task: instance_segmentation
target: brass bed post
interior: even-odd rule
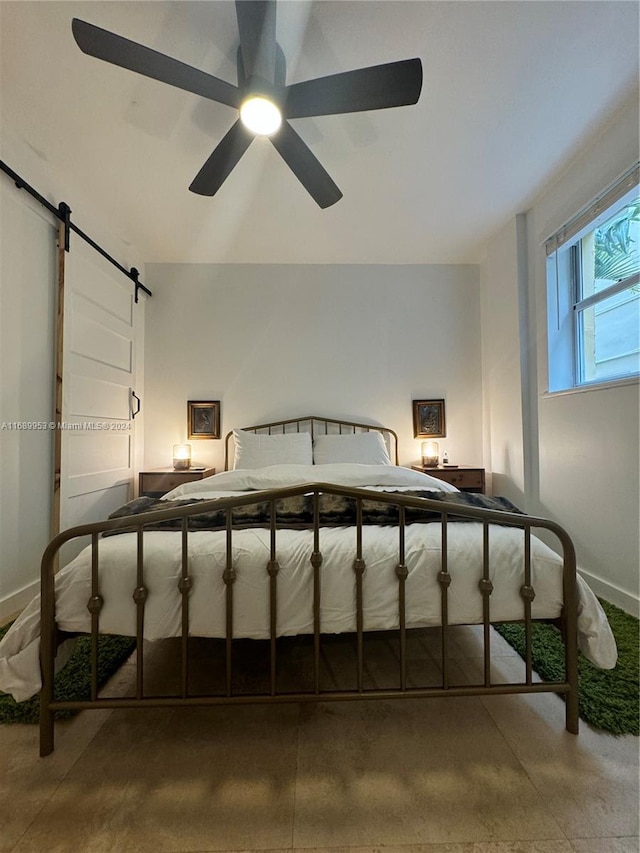
[[[400,690],[406,690],[406,593],[405,585],[408,574],[408,569],[405,563],[405,507],[400,504],[398,521],[399,531],[399,559],[396,568],[396,575],[398,579],[398,596],[399,618],[400,646]]]
[[[366,566],[362,553],[362,498],[356,498],[356,555],[353,566],[356,577],[356,621],[357,643],[357,688],[360,694],[363,690],[363,671],[364,667],[363,650],[363,576]]]
[[[54,668],[56,645],[55,601],[54,584],[54,564],[57,554],[57,548],[50,544],[45,550],[41,563],[41,624],[40,663],[42,683],[40,695],[40,711],[39,724],[40,746],[39,755],[43,757],[50,754],[54,748],[54,714],[49,705],[53,700]]]
[[[276,691],[277,663],[277,578],[280,566],[277,560],[276,539],[276,506],[275,501],[270,501],[270,558],[267,564],[267,570],[270,580],[270,677],[270,685],[271,695],[275,695]]]
[[[578,670],[577,611],[576,565],[576,557],[574,545],[569,536],[564,531],[561,539],[563,546],[563,592],[564,604],[561,617],[564,625],[565,663],[565,679],[569,683],[570,689],[565,698],[565,727],[570,733],[578,734],[579,730]]]
[[[225,471],[229,470],[229,446],[230,440],[232,436],[232,432],[228,432],[225,437],[224,454],[224,469]]]
[[[189,595],[193,584],[188,572],[188,525],[189,519],[186,515],[182,520],[182,534],[181,543],[182,547],[181,560],[181,574],[178,586],[181,597],[181,614],[182,618],[181,627],[181,694],[183,698],[187,697],[189,681],[189,658],[188,654],[189,638]]]

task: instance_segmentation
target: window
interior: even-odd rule
[[[555,391],[613,381],[640,374],[640,198],[638,192],[638,166],[628,175],[547,242],[549,374],[549,391]]]

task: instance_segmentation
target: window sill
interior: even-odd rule
[[[636,376],[630,377],[626,377],[618,380],[614,380],[586,385],[583,385],[561,390],[543,392],[538,396],[542,399],[552,398],[583,393],[608,390],[631,385],[640,385],[640,376]]]

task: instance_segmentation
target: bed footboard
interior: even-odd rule
[[[565,695],[567,731],[578,733],[577,604],[575,549],[568,534],[554,522],[529,516],[435,501],[397,493],[374,492],[318,482],[244,496],[226,498],[73,528],[58,535],[47,547],[41,565],[41,668],[40,755],[45,756],[54,749],[54,711],[65,709],[118,708],[261,703],[299,703],[355,700],[553,692]],[[312,544],[310,559],[313,623],[313,689],[308,691],[278,690],[278,599],[279,581],[277,503],[286,497],[311,495],[313,509]],[[233,508],[254,504],[258,500],[270,506],[269,553],[264,567],[268,582],[269,638],[268,691],[250,695],[234,691],[234,586],[237,571],[233,554],[234,528]],[[323,570],[322,529],[319,508],[321,494],[345,496],[354,501],[356,514],[353,559],[355,598],[355,641],[357,660],[355,685],[349,690],[324,689],[320,679],[323,630],[321,614]],[[225,590],[225,689],[214,695],[195,693],[190,689],[190,603],[193,581],[190,571],[189,541],[191,517],[212,508],[226,512],[226,554],[222,576]],[[397,685],[393,688],[371,689],[365,685],[364,672],[366,629],[363,604],[366,568],[363,540],[363,501],[397,506],[397,561],[396,565],[398,661]],[[181,543],[181,566],[176,586],[181,603],[181,634],[180,690],[174,695],[149,695],[145,689],[145,608],[149,593],[145,576],[145,529],[169,519],[179,520]],[[131,578],[131,593],[136,608],[136,696],[105,698],[98,695],[98,643],[103,597],[100,581],[99,550],[100,535],[117,530],[135,532],[135,576]],[[407,671],[407,579],[409,572],[404,554],[408,512],[413,509],[426,509],[437,514],[441,532],[440,570],[437,576],[440,601],[440,682],[438,686],[410,687]],[[87,603],[91,626],[91,696],[89,700],[55,701],[53,691],[57,633],[55,589],[55,571],[57,551],[66,541],[83,536],[91,538],[91,594]],[[448,550],[450,525],[462,517],[482,524],[482,573],[477,582],[482,605],[483,647],[483,679],[477,684],[453,684],[450,675],[450,588],[456,569]],[[522,579],[520,593],[526,645],[523,680],[515,683],[492,682],[490,629],[492,621],[491,597],[495,587],[491,572],[490,543],[492,525],[515,527],[522,531]],[[560,620],[565,643],[565,681],[549,683],[532,680],[532,605],[536,592],[532,581],[531,530],[548,530],[558,539],[563,563],[563,605]]]

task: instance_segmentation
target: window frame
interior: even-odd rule
[[[640,381],[640,368],[621,375],[589,379],[584,377],[585,354],[583,312],[640,283],[640,271],[612,284],[600,291],[582,297],[583,270],[582,239],[593,232],[636,199],[640,188],[638,181],[638,164],[623,177],[628,184],[623,190],[615,193],[616,187],[607,192],[616,196],[605,207],[597,200],[582,211],[547,241],[547,386],[549,394],[574,392],[615,384]],[[574,222],[579,222],[580,228],[572,227]],[[606,198],[606,192],[600,198]]]

